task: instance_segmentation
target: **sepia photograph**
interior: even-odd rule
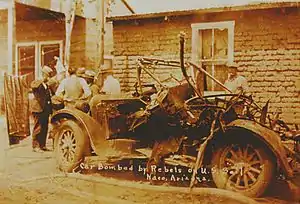
[[[300,0],[59,0],[0,0],[0,97],[0,204],[209,204],[300,204]]]

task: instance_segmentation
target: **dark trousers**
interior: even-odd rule
[[[34,124],[32,136],[32,147],[34,148],[38,147],[42,148],[46,146],[46,142],[48,130],[49,115],[50,115],[49,113],[44,111],[45,112],[37,113],[31,113],[33,114]]]

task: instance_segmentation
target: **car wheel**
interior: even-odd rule
[[[90,149],[89,138],[84,133],[80,126],[74,121],[70,120],[66,120],[61,123],[56,135],[55,140],[55,149],[57,164],[59,169],[64,172],[73,172],[79,169],[79,166]]]
[[[265,191],[272,180],[274,175],[275,164],[269,152],[263,146],[256,144],[252,144],[245,142],[238,144],[226,144],[214,151],[212,157],[212,177],[217,187],[220,188],[237,192],[250,197],[258,197],[262,195]]]

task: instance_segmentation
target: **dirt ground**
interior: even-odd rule
[[[55,163],[52,157],[52,152],[38,153],[31,152],[29,141],[25,141],[24,146],[17,147],[6,151],[5,158],[5,166],[2,171],[0,178],[0,203],[11,204],[16,204],[23,203],[34,204],[41,203],[46,204],[56,202],[64,204],[65,203],[107,203],[111,204],[120,203],[176,203],[202,203],[206,204],[218,202],[219,203],[228,203],[237,204],[241,203],[232,199],[219,197],[214,197],[207,195],[190,195],[185,193],[163,192],[141,188],[131,188],[126,182],[134,185],[134,182],[115,179],[104,177],[98,174],[87,175],[83,175],[83,177],[101,178],[108,182],[87,181],[79,178],[70,178],[61,176],[57,177],[57,175],[62,175],[55,169]],[[136,185],[141,185],[140,182],[136,182]],[[123,186],[119,184],[123,182]],[[117,183],[119,185],[113,185]]]
[[[153,204],[168,203],[199,203],[203,204],[222,203],[238,204],[243,203],[250,203],[254,201],[244,197],[240,197],[236,194],[230,192],[217,189],[205,188],[199,188],[197,193],[191,194],[183,188],[176,188],[182,190],[173,190],[177,187],[161,186],[152,186],[147,182],[134,181],[118,177],[112,178],[102,175],[98,172],[90,174],[72,174],[72,176],[65,176],[56,169],[53,157],[53,152],[36,153],[32,151],[30,146],[31,140],[28,138],[12,148],[5,145],[5,139],[1,143],[2,146],[0,154],[1,158],[0,181],[0,204],[18,204],[22,203],[27,204],[46,204],[50,203],[73,204],[82,203],[89,204],[93,203],[110,204],[155,203]],[[291,200],[299,194],[299,188],[295,187],[291,189],[285,182],[277,183],[276,191],[270,192],[267,197],[256,199],[257,203],[271,203],[275,204],[300,203]],[[247,199],[242,202],[235,199],[239,198]],[[1,134],[2,139],[6,137]],[[288,194],[281,192],[289,192]]]

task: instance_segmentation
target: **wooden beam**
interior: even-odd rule
[[[96,16],[97,35],[97,55],[96,60],[97,58],[96,66],[98,69],[99,70],[103,67],[104,63],[104,37],[105,31],[104,27],[105,21],[105,13],[104,15],[105,9],[105,1],[107,0],[97,0],[96,4],[97,6],[97,10],[98,12]]]
[[[69,68],[70,54],[71,40],[71,36],[74,22],[75,18],[75,13],[77,4],[77,0],[73,1],[74,0],[69,0],[65,3],[67,4],[67,8],[65,12],[65,25],[66,33],[65,46],[64,65],[67,71]]]
[[[127,0],[121,0],[122,2],[126,7],[132,14],[135,14],[135,12],[132,8],[128,3]]]
[[[16,74],[15,59],[15,51],[15,31],[16,21],[15,2],[16,1],[12,0],[8,3],[8,45],[7,49],[8,57],[8,68],[7,70],[9,74]]]
[[[188,10],[177,10],[173,11],[157,12],[137,14],[124,15],[118,16],[112,16],[107,18],[106,20],[109,21],[135,20],[139,19],[143,19],[156,18],[168,16],[177,16],[198,15],[208,13],[213,13],[228,12],[239,11],[258,10],[267,9],[280,8],[287,7],[285,8],[294,7],[300,7],[300,2],[283,2],[261,3],[259,2],[257,3],[233,6],[225,6],[206,8],[200,8]]]

